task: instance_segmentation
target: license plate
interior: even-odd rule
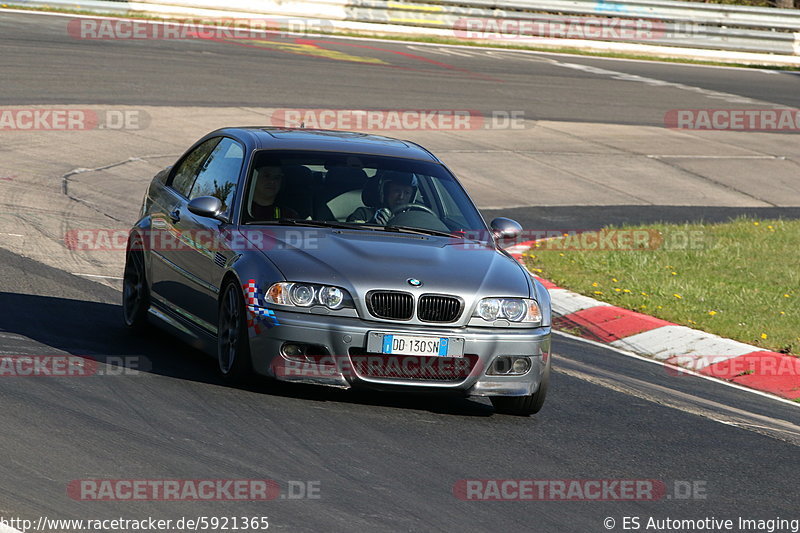
[[[382,353],[386,354],[409,355],[432,356],[448,356],[448,349],[449,339],[445,337],[436,337],[414,336],[387,334],[383,336]]]
[[[367,352],[372,353],[378,353],[396,355],[411,355],[431,357],[463,357],[465,341],[464,337],[439,337],[427,335],[409,335],[401,333],[390,333],[370,331],[367,336]]]

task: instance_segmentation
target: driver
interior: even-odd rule
[[[297,218],[297,213],[290,208],[276,204],[276,200],[281,189],[285,177],[282,167],[275,165],[269,165],[261,168],[256,172],[254,189],[252,198],[251,211],[252,217],[256,220],[278,220],[282,218]]]
[[[364,206],[358,208],[347,218],[347,222],[358,222],[383,225],[387,224],[388,220],[394,216],[394,210],[402,206],[410,203],[416,192],[417,186],[417,179],[413,174],[393,171],[387,171],[382,175],[380,187],[380,206],[376,208]]]

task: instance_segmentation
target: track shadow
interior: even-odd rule
[[[62,353],[87,357],[105,363],[113,364],[120,358],[136,357],[141,370],[168,376],[212,383],[217,381],[209,378],[209,370],[203,368],[206,356],[156,328],[152,328],[146,335],[137,335],[127,330],[122,322],[121,307],[115,304],[46,296],[0,292],[0,326],[5,332],[14,334],[14,337],[5,339],[4,351],[30,355],[54,355]]]
[[[217,375],[213,358],[193,348],[154,326],[149,328],[145,334],[133,334],[122,323],[120,305],[57,297],[0,292],[0,330],[4,331],[2,350],[5,354],[32,355],[52,355],[67,354],[87,357],[102,363],[127,366],[130,360],[136,370],[180,379],[224,386],[232,386]],[[283,383],[263,378],[256,378],[238,387],[253,392],[318,402],[338,402],[416,410],[463,416],[490,416],[495,412],[488,404],[458,396],[437,394],[381,392],[365,390],[344,390],[319,386]]]

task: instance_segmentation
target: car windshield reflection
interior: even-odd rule
[[[243,224],[280,224],[407,232],[463,238],[468,235],[489,234],[477,210],[462,188],[445,167],[436,163],[402,158],[313,151],[283,151],[265,150],[255,154],[248,178],[241,219]]]

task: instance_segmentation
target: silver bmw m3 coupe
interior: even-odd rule
[[[464,395],[488,396],[499,412],[526,415],[540,411],[545,398],[550,372],[550,302],[547,290],[498,245],[502,239],[513,240],[522,230],[515,221],[497,217],[488,227],[460,183],[440,160],[418,144],[380,136],[338,131],[247,127],[220,129],[201,138],[172,166],[157,174],[146,192],[139,220],[130,231],[124,276],[123,311],[126,326],[140,330],[151,320],[217,358],[221,375],[232,380],[259,374],[281,380],[344,387],[369,387],[381,389],[449,390]]]

